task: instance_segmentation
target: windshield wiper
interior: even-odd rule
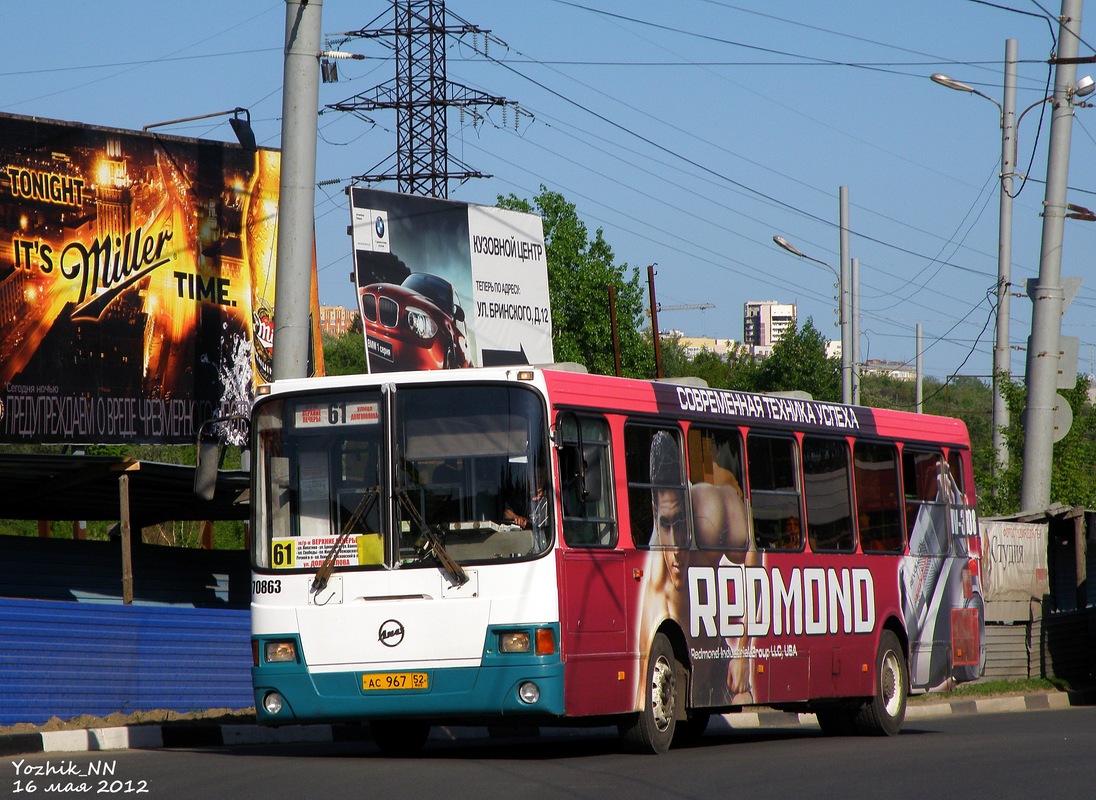
[[[333,569],[334,563],[343,545],[356,525],[366,514],[379,493],[379,486],[365,491],[353,514],[348,518],[343,528],[327,553],[312,582],[310,590],[312,594],[316,594],[326,588]]]
[[[453,584],[458,587],[468,582],[469,578],[463,567],[450,556],[445,548],[439,531],[428,524],[408,496],[406,490],[401,487],[395,490],[401,505],[414,525],[420,530],[420,536],[414,546],[419,557],[423,558],[429,555],[437,562]]]

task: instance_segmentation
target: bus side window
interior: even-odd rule
[[[906,446],[902,455],[902,465],[905,496],[907,533],[911,551],[918,555],[947,555],[949,551],[949,541],[946,518],[946,498],[942,496],[939,478],[941,470],[944,466],[942,453],[938,451],[918,450]]]
[[[627,469],[628,497],[633,542],[638,548],[657,547],[688,549],[691,541],[680,442],[680,431],[676,428],[663,428],[642,424],[632,424],[625,427],[625,453]]]
[[[560,491],[563,514],[563,539],[569,547],[615,547],[617,539],[617,526],[613,506],[608,424],[603,418],[582,417],[569,413],[561,418],[562,442],[559,452]]]
[[[750,542],[749,525],[742,485],[742,446],[740,433],[734,429],[706,429],[695,425],[690,427],[687,437],[690,490],[694,535],[698,548],[721,550],[735,549],[746,550]]]
[[[950,474],[953,484],[951,488],[956,492],[956,497],[952,498],[953,502],[957,502],[965,505],[967,502],[962,459],[960,451],[956,449],[951,449],[948,455],[947,462]]]
[[[849,449],[845,440],[804,437],[803,444],[804,495],[809,542],[812,550],[848,552],[855,550],[855,540],[853,530],[850,486]]]
[[[749,504],[756,543],[759,548],[798,550],[803,544],[801,518],[798,462],[795,439],[751,434],[747,439],[747,468],[749,479]]]
[[[899,479],[897,450],[893,445],[860,441],[854,444],[854,475],[861,547],[865,553],[898,553],[904,549],[905,541],[899,497]]]

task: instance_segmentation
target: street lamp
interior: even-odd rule
[[[1002,391],[1002,382],[1011,372],[1010,338],[1009,331],[1010,320],[1013,178],[1016,173],[1017,143],[1017,129],[1024,115],[1034,108],[1054,98],[1054,94],[1043,98],[1026,107],[1018,116],[1015,111],[1017,72],[1017,40],[1006,40],[1003,104],[971,86],[938,72],[929,76],[932,81],[947,88],[976,95],[991,102],[999,109],[1002,138],[1000,184],[1000,200],[996,338],[993,355],[993,377],[992,441],[995,455],[994,474],[1003,474],[1008,464],[1008,445],[1004,430],[1009,426],[1009,410]],[[1085,97],[1093,91],[1094,84],[1091,78],[1082,78],[1074,87],[1071,97]]]
[[[1003,474],[1008,464],[1008,444],[1004,433],[1009,424],[1009,411],[1002,389],[1002,382],[1011,372],[1010,335],[1009,337],[1012,231],[1012,182],[1016,166],[1016,128],[1018,121],[1015,115],[1017,63],[1017,40],[1006,40],[1003,104],[970,86],[939,73],[929,76],[932,81],[947,88],[973,94],[992,102],[999,110],[1002,135],[1000,185],[996,337],[993,354],[992,382],[993,390],[992,423],[992,442],[995,455],[994,466],[995,476]],[[1025,109],[1024,113],[1045,101],[1045,99]]]
[[[233,109],[160,122],[144,126],[142,130],[146,132],[154,128],[233,114],[233,118],[228,121],[240,144],[246,150],[253,151],[257,149],[256,139],[250,123],[250,113],[248,109],[242,107],[238,107]],[[245,115],[244,119],[239,118],[241,113]]]
[[[853,339],[849,335],[849,320],[846,313],[844,302],[838,304],[839,323],[842,341],[841,360],[842,402],[848,404],[852,402],[852,354],[845,344]],[[775,235],[772,240],[776,245],[795,256],[823,266],[834,275],[840,297],[845,298],[845,289],[841,276],[836,269],[827,263],[804,253],[781,236]],[[853,286],[854,293],[857,288]]]

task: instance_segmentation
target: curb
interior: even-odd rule
[[[0,735],[0,756],[60,752],[109,751],[135,749],[219,747],[225,746],[363,741],[370,738],[367,729],[360,725],[292,725],[276,728],[247,724],[202,725],[198,724],[141,725]],[[1062,710],[1089,700],[1062,692],[908,705],[905,719],[909,721],[978,713],[1009,713],[1043,710]],[[815,714],[764,710],[722,714],[718,719],[729,729],[752,729],[797,726],[817,726]],[[449,740],[455,738],[488,738],[487,728],[474,727],[454,729],[437,725],[430,738]]]

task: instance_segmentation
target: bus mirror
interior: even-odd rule
[[[242,415],[228,415],[230,416],[207,419],[199,428],[197,439],[197,452],[193,491],[196,496],[205,501],[212,500],[215,493],[218,474],[224,454],[221,448],[221,435],[216,429],[229,423],[249,423],[249,417]],[[246,433],[239,437],[246,443]]]
[[[199,439],[194,481],[194,494],[205,502],[213,499],[216,487],[220,454],[220,445],[219,440],[212,438]]]

